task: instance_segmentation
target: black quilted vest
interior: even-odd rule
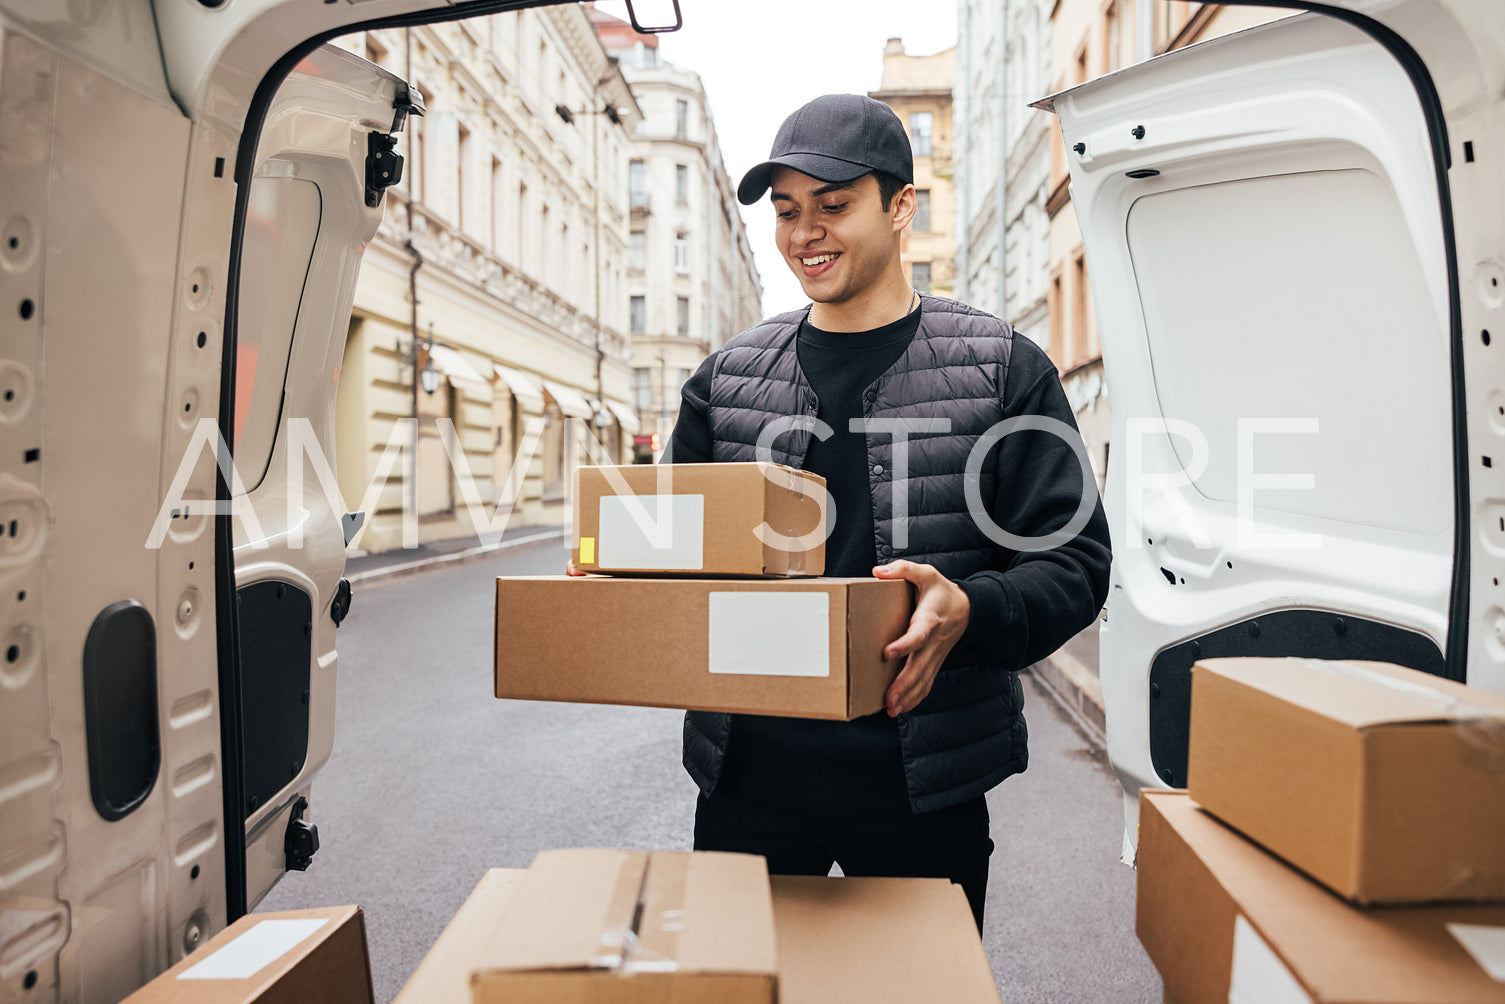
[[[865,391],[863,410],[866,418],[950,418],[949,433],[909,433],[908,546],[896,544],[892,511],[893,434],[868,433],[867,450],[871,482],[876,550],[880,561],[901,558],[931,564],[954,580],[997,565],[994,546],[968,513],[964,492],[965,466],[974,442],[1003,417],[1003,397],[1012,346],[1013,330],[1002,320],[952,301],[925,297],[918,332],[902,357]],[[974,798],[1027,766],[1027,732],[1022,712],[1023,694],[1017,675],[996,664],[962,664],[954,650],[925,700],[897,720],[910,805],[914,812],[932,811]],[[759,435],[768,423],[791,416],[816,417],[818,402],[797,361],[796,335],[808,308],[770,318],[729,342],[716,357],[710,393],[709,421],[715,462],[755,461]],[[715,789],[732,730],[730,715],[689,711],[684,724],[684,766],[706,794]],[[802,469],[811,433],[807,429],[784,432],[771,444],[773,461]],[[997,477],[995,449],[979,473],[982,499],[993,498]]]

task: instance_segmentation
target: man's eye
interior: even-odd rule
[[[834,213],[842,211],[848,203],[844,202],[843,203],[826,205],[824,208],[826,212]]]
[[[791,219],[795,216],[795,211],[791,210],[785,210],[777,213],[776,216],[780,220]]]

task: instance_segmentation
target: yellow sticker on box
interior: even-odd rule
[[[595,559],[595,541],[594,537],[582,537],[580,540],[580,560],[582,564],[594,563]]]

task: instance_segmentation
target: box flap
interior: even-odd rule
[[[775,875],[772,880],[780,966],[779,1004],[827,1004],[834,1001],[860,1001],[866,1004],[910,1004],[935,1001],[950,1004],[997,1004],[1000,998],[970,909],[961,888],[943,879],[883,878],[836,878]]]
[[[1200,660],[1196,666],[1263,691],[1288,702],[1357,729],[1400,723],[1473,721],[1505,729],[1505,698],[1413,670],[1385,663],[1294,658],[1229,658]]]
[[[639,933],[639,949],[631,963],[648,959],[650,950],[675,957],[682,972],[751,973],[773,975],[777,972],[777,955],[769,878],[764,858],[755,855],[707,852],[660,852],[653,854]],[[663,951],[661,940],[672,936],[676,942],[671,952]],[[677,912],[671,907],[678,892]]]
[[[631,932],[648,861],[647,852],[600,849],[545,850],[536,857],[513,897],[512,904],[482,955],[478,969],[514,971],[549,969],[617,968],[621,964]]]

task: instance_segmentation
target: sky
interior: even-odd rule
[[[734,188],[748,169],[766,159],[779,123],[810,98],[833,92],[863,93],[880,87],[884,44],[889,37],[901,37],[909,55],[930,55],[956,44],[955,0],[759,0],[755,3],[736,3],[729,0],[680,0],[685,27],[660,37],[663,58],[700,74],[707,92],[721,149]],[[808,302],[773,244],[774,213],[766,198],[750,207],[741,207],[764,288],[764,315],[796,308]],[[641,21],[673,16],[669,0],[638,0],[637,9]],[[599,0],[600,10],[627,20],[624,0]]]

